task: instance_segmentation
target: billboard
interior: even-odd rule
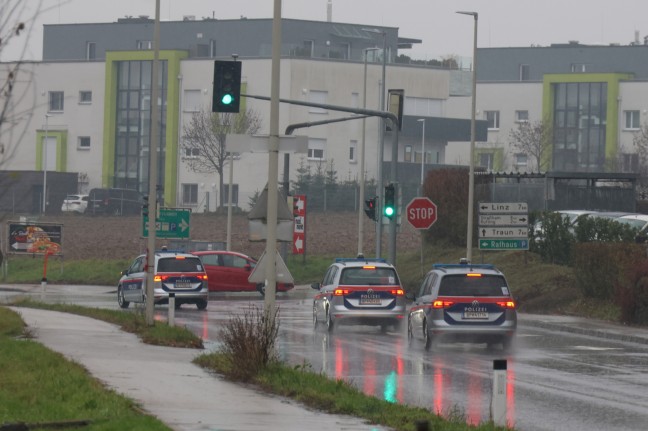
[[[62,253],[62,224],[34,222],[7,222],[9,236],[7,249],[8,253],[23,254],[32,254],[37,253],[54,255],[58,255]]]

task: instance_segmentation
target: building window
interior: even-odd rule
[[[519,153],[515,155],[515,167],[519,169],[524,168],[526,168],[528,164],[528,158],[527,154]]]
[[[327,100],[328,92],[326,91],[311,90],[308,94],[308,101],[312,103],[326,104]],[[317,114],[326,114],[327,110],[317,107],[309,107],[309,112]]]
[[[209,45],[209,49],[210,57],[212,58],[216,57],[217,52],[216,47],[217,47],[216,42],[216,40],[211,39]]]
[[[488,170],[492,170],[494,165],[494,154],[492,153],[480,153],[479,156],[479,166],[480,166]]]
[[[621,155],[623,156],[622,166],[622,172],[630,173],[634,173],[638,172],[639,168],[639,158],[638,154],[634,153],[625,153]]]
[[[184,154],[186,158],[195,158],[199,156],[200,154],[200,152],[198,148],[192,147],[185,147],[184,150]]]
[[[500,121],[500,115],[499,111],[485,111],[484,113],[486,119],[488,123],[488,129],[491,130],[497,130],[499,129]]]
[[[183,204],[188,205],[197,205],[198,201],[198,184],[182,184],[182,198]]]
[[[91,143],[91,138],[87,136],[79,136],[78,138],[78,142],[77,149],[82,150],[86,150],[90,149]]]
[[[232,205],[233,207],[238,206],[239,185],[237,184],[232,184]],[[223,205],[227,207],[229,202],[229,184],[223,184],[222,196],[223,198]]]
[[[529,120],[529,115],[527,110],[516,110],[515,113],[515,121],[519,123],[526,122],[530,121]]]
[[[519,67],[519,80],[522,81],[526,81],[530,80],[530,65],[526,64],[520,64]]]
[[[300,56],[307,57],[313,57],[314,53],[314,41],[312,40],[306,40],[303,42],[302,55]]]
[[[96,43],[94,42],[86,42],[86,60],[92,60],[96,59]]]
[[[637,130],[641,128],[640,121],[640,116],[638,110],[630,110],[628,111],[624,111],[625,121],[625,130]]]
[[[197,90],[192,89],[188,90],[184,90],[184,94],[183,109],[186,112],[200,112],[202,104],[201,97],[201,90],[197,89]]]
[[[152,49],[152,41],[148,40],[138,40],[137,43],[137,49],[140,50],[148,50]]]
[[[571,72],[574,73],[583,73],[587,71],[587,69],[586,64],[582,63],[572,63],[571,66]]]
[[[351,140],[349,148],[349,160],[352,164],[353,163],[357,162],[356,158],[357,142],[358,141],[352,140]]]
[[[308,159],[311,160],[318,160],[316,161],[324,160],[324,154],[326,142],[326,139],[310,138],[308,142]]]
[[[80,91],[79,94],[79,103],[82,104],[91,104],[92,100],[92,92],[90,91]]]
[[[412,146],[410,145],[406,145],[404,148],[404,162],[412,162]]]
[[[61,112],[64,110],[64,92],[60,91],[49,91],[49,102],[48,106],[50,111]]]

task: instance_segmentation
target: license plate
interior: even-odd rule
[[[192,288],[191,287],[191,282],[189,281],[176,281],[175,284],[175,288],[182,289]]]
[[[363,295],[360,297],[359,304],[362,305],[380,305],[382,304],[381,299],[380,297],[376,296]]]
[[[464,312],[463,315],[463,319],[488,319],[488,313],[486,312]]]

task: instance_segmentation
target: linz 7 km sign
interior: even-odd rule
[[[418,197],[413,199],[406,207],[407,221],[416,229],[428,229],[437,221],[437,207],[428,197]]]

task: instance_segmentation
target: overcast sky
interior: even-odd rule
[[[478,47],[500,47],[540,45],[545,46],[555,43],[565,43],[571,40],[592,44],[633,43],[637,30],[641,44],[648,33],[648,0],[505,0],[332,0],[332,21],[398,27],[400,36],[423,40],[412,49],[402,52],[416,59],[440,58],[447,55],[472,56],[473,29],[472,17],[455,14],[459,10],[479,12]],[[155,17],[155,0],[23,0],[27,8],[35,8],[42,1],[44,10],[36,19],[25,59],[42,59],[42,24],[102,22],[113,22],[122,17],[144,15]],[[197,19],[214,16],[218,19],[237,19],[243,16],[250,18],[272,18],[274,0],[160,0],[161,20],[181,20],[184,15],[194,15]],[[327,0],[282,0],[282,17],[289,18],[323,21],[327,19]],[[22,50],[14,43],[0,54],[3,61],[17,60]],[[25,12],[26,17],[34,13],[33,9]],[[15,0],[0,0],[1,5]]]

